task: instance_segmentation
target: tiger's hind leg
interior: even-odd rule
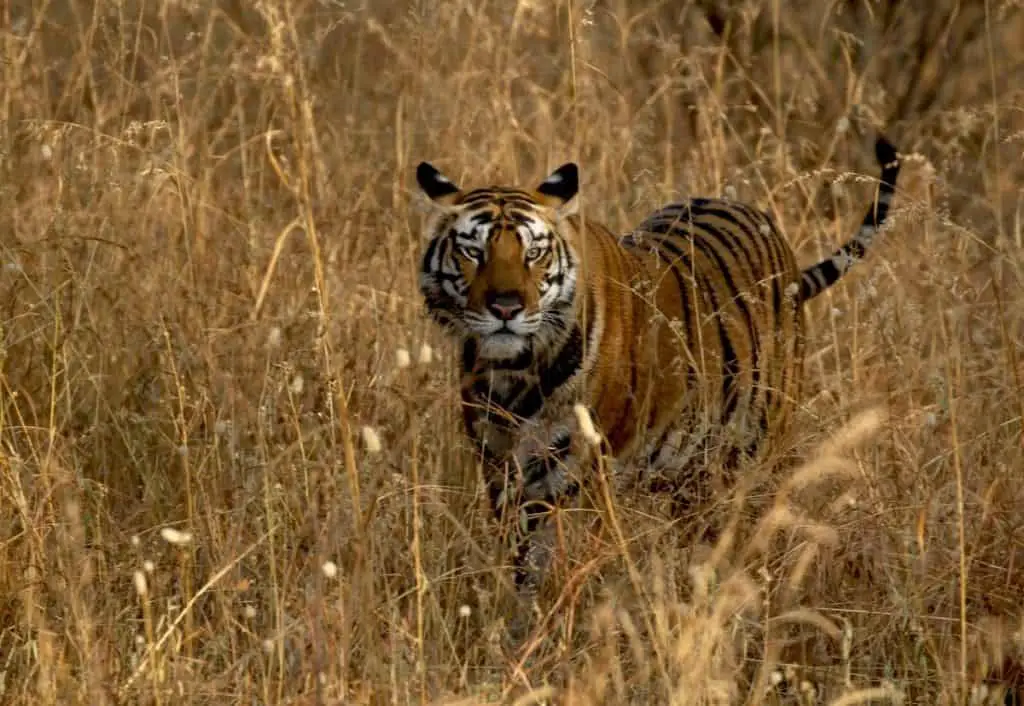
[[[672,517],[682,517],[692,512],[699,512],[723,496],[723,490],[730,485],[729,481],[745,458],[745,450],[735,444],[727,443],[720,431],[709,423],[683,422],[648,447],[640,472],[641,488],[647,492],[666,495],[672,499]]]
[[[646,461],[641,488],[649,493],[662,495],[667,501],[666,514],[683,523],[685,544],[715,545],[722,538],[722,533],[745,503],[756,475],[759,440],[733,436],[713,427],[692,428],[690,435],[677,430],[665,436]]]

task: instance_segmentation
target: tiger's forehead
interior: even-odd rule
[[[466,192],[455,202],[459,205],[467,206],[476,205],[490,205],[496,208],[502,208],[507,207],[512,208],[539,209],[543,207],[530,193],[520,189],[509,187],[491,186],[493,187],[477,188]]]
[[[484,238],[496,230],[513,230],[526,237],[536,238],[551,230],[552,224],[547,216],[545,207],[533,199],[528,193],[512,189],[489,188],[491,189],[479,189],[469,192],[455,204],[458,208],[449,225],[459,232],[467,235],[474,234],[478,237]]]

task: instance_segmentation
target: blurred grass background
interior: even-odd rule
[[[822,703],[961,704],[1021,683],[1024,657],[1024,436],[1024,7],[1019,3],[772,0],[430,2],[307,0],[8,0],[0,11],[3,63],[0,166],[0,702],[15,704],[368,704],[537,702],[556,687],[560,703],[585,704],[807,703],[812,683]],[[905,157],[892,225],[862,266],[813,306],[801,443],[811,462],[792,476],[793,498],[744,521],[750,541],[702,553],[679,543],[680,526],[623,496],[612,507],[628,533],[614,543],[589,534],[575,518],[556,572],[558,607],[525,660],[502,649],[501,554],[460,425],[451,347],[424,318],[415,284],[421,247],[412,167],[425,158],[462,183],[533,183],[564,160],[580,162],[586,213],[622,231],[668,198],[729,194],[774,212],[806,265],[852,234],[872,193],[874,132],[883,128]],[[788,663],[795,693],[766,696],[748,682]]]

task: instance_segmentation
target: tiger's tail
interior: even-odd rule
[[[880,182],[876,199],[869,209],[857,232],[852,239],[846,242],[828,258],[803,270],[799,294],[800,301],[804,302],[815,297],[836,282],[855,264],[863,258],[887,216],[895,190],[895,186],[901,166],[897,156],[897,149],[883,136],[879,136],[875,145],[876,158],[881,170]]]

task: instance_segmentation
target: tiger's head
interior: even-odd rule
[[[498,360],[511,359],[551,343],[566,333],[572,320],[579,260],[564,235],[566,218],[573,213],[578,186],[578,167],[570,162],[557,169],[533,191],[498,186],[463,190],[428,163],[419,164],[416,174],[419,186],[430,201],[431,212],[425,221],[424,234],[429,241],[421,264],[420,288],[431,317],[461,337],[476,339],[480,357]]]

